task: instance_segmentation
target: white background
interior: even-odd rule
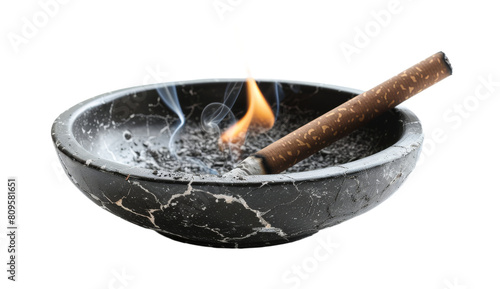
[[[242,0],[162,1],[68,1],[43,8],[49,0],[4,1],[0,4],[1,144],[2,149],[1,178],[5,193],[7,176],[17,176],[19,184],[19,282],[6,281],[5,265],[1,265],[1,288],[192,288],[209,287],[232,288],[431,288],[454,289],[500,287],[500,190],[498,186],[498,138],[500,82],[500,55],[498,10],[488,1],[409,1],[249,1]],[[254,77],[310,81],[363,89],[368,89],[440,50],[448,55],[454,67],[454,75],[405,103],[422,121],[426,137],[422,161],[399,190],[388,200],[370,212],[295,243],[267,248],[239,250],[205,248],[176,242],[124,221],[93,204],[63,175],[50,138],[51,124],[60,113],[83,100],[108,91],[154,82],[223,77],[246,77],[247,64]],[[7,262],[6,238],[3,232],[0,237],[0,264]],[[6,217],[6,197],[2,197],[0,215]],[[342,50],[349,45],[352,55]],[[485,86],[482,79],[494,83]],[[4,231],[6,219],[0,222]]]

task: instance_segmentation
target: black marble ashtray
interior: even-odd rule
[[[95,204],[128,221],[179,241],[205,246],[239,248],[267,246],[291,242],[311,235],[324,228],[335,225],[368,211],[386,199],[397,190],[415,166],[423,141],[422,129],[418,119],[410,110],[397,108],[384,114],[367,125],[365,132],[349,144],[350,159],[328,160],[323,165],[297,172],[286,172],[281,174],[249,176],[244,178],[226,178],[216,175],[170,171],[154,157],[149,161],[141,155],[141,148],[163,143],[161,136],[178,117],[161,101],[155,84],[125,89],[101,95],[78,104],[60,115],[53,124],[52,136],[58,156],[70,180]],[[280,81],[281,94],[280,109],[295,107],[321,114],[360,93],[356,90],[327,85]],[[208,104],[221,101],[229,84],[244,81],[243,79],[194,81],[163,84],[176,89],[181,107],[190,118],[197,119]],[[245,89],[234,105],[233,110],[237,116],[246,110]],[[276,88],[276,81],[257,81],[264,95]],[[136,142],[142,138],[150,142]],[[271,100],[273,107],[278,105]]]

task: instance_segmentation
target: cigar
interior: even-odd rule
[[[411,97],[452,74],[452,68],[448,59],[443,52],[439,52],[373,88],[351,99],[273,143],[245,159],[232,170],[224,175],[224,177],[241,177],[249,175],[276,174],[285,170],[366,124],[371,120],[396,106]]]

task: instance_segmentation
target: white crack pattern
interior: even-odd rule
[[[127,207],[123,204],[123,200],[127,198],[130,193],[132,188],[129,189],[127,195],[114,202],[104,194],[103,195],[109,202],[103,202],[96,196],[92,194],[92,198],[101,201],[103,209],[108,204],[113,204],[126,211],[132,213],[137,216],[145,218],[152,224],[155,230],[178,236],[183,238],[185,237],[177,235],[160,228],[155,222],[155,218],[153,213],[160,210],[164,210],[172,206],[176,205],[175,200],[179,198],[185,197],[190,195],[194,192],[199,192],[207,194],[218,200],[222,200],[229,204],[239,204],[249,211],[253,213],[258,220],[262,225],[262,227],[253,228],[254,231],[244,236],[238,237],[228,237],[223,234],[216,228],[212,228],[207,225],[202,225],[194,224],[196,227],[209,230],[221,237],[220,242],[227,243],[245,239],[260,233],[272,233],[276,234],[282,238],[287,239],[288,235],[281,229],[273,226],[263,216],[270,211],[264,212],[251,208],[243,198],[222,194],[216,194],[206,191],[198,189],[194,189],[192,186],[193,179],[187,185],[186,189],[183,193],[173,194],[169,199],[166,204],[161,204],[157,196],[142,185],[137,181],[128,182],[154,197],[156,203],[160,204],[160,208],[152,208],[147,211],[149,215],[141,214]]]

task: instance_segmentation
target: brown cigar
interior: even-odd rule
[[[391,109],[409,98],[452,74],[452,68],[447,58],[443,52],[438,52],[394,77],[371,89],[355,97],[312,121],[245,159],[234,169],[223,176],[238,176],[280,173],[293,165],[326,147],[364,125],[374,118]]]

